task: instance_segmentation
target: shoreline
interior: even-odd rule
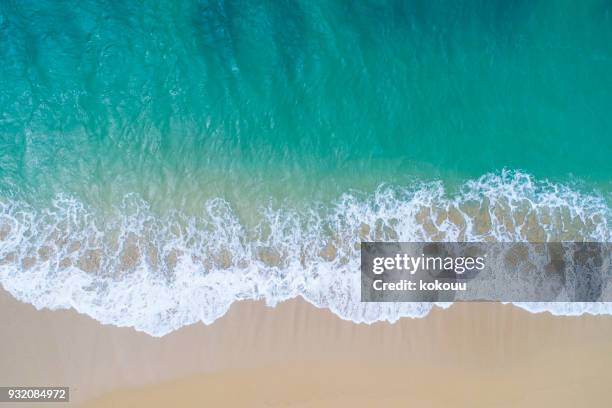
[[[612,402],[612,396],[604,387],[612,378],[608,368],[612,363],[612,316],[553,316],[548,313],[533,314],[513,306],[494,303],[458,303],[445,310],[436,308],[425,318],[404,318],[396,323],[357,324],[342,320],[327,310],[319,309],[298,298],[270,308],[259,302],[247,301],[235,303],[226,315],[211,325],[193,324],[158,339],[132,329],[104,325],[72,310],[63,311],[37,310],[31,305],[20,303],[3,290],[0,294],[0,322],[5,328],[2,338],[0,385],[54,385],[71,387],[71,407],[136,406],[158,407],[176,400],[186,404],[223,403],[227,406],[362,406],[382,401],[391,406],[413,401],[429,401],[429,406],[499,406],[530,403],[570,406]]]

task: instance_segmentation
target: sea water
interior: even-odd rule
[[[608,1],[439,1],[205,1],[161,2],[67,1],[0,1],[0,284],[16,297],[38,307],[73,308],[102,322],[162,335],[198,320],[209,324],[224,314],[235,300],[262,299],[271,304],[298,296],[354,322],[394,321],[403,316],[425,316],[434,305],[427,303],[363,304],[359,295],[359,241],[413,241],[611,241],[612,235],[612,4]],[[558,314],[612,313],[608,304],[521,304],[532,311],[548,310]]]

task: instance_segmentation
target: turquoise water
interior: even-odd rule
[[[612,140],[612,20],[610,3],[604,1],[514,2],[497,1],[329,2],[135,2],[126,4],[98,1],[3,2],[1,6],[0,77],[2,191],[6,194],[20,193],[33,200],[45,193],[68,192],[96,202],[107,200],[109,194],[139,193],[149,200],[157,200],[159,195],[185,196],[190,191],[206,191],[207,196],[292,195],[308,198],[328,191],[330,197],[356,187],[372,190],[379,182],[406,183],[413,174],[426,179],[464,180],[506,167],[557,180],[576,178],[610,187]]]
[[[347,282],[345,297],[328,296],[317,279],[323,267],[336,280],[346,282],[359,239],[448,240],[609,240],[612,179],[612,3],[608,1],[341,1],[313,2],[195,1],[171,2],[59,1],[0,1],[0,205],[0,282],[17,296],[41,306],[75,307],[101,320],[161,333],[193,320],[212,321],[237,298],[280,299],[300,295],[349,319],[360,320],[337,305],[352,299],[353,287]],[[179,275],[197,289],[206,306],[178,307],[178,293],[158,282],[180,282]],[[145,324],[134,317],[153,302],[152,284],[164,300]],[[125,318],[98,307],[107,297],[135,312]],[[123,296],[137,281],[151,283],[136,296],[140,303]],[[378,311],[372,319],[413,313]]]

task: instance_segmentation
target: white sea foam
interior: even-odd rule
[[[382,186],[372,194],[346,193],[331,205],[313,204],[307,211],[288,208],[261,208],[258,215],[260,223],[254,228],[245,227],[229,204],[220,198],[206,201],[198,218],[173,211],[162,217],[154,214],[145,202],[129,194],[112,214],[103,217],[73,198],[59,196],[49,208],[41,209],[13,200],[0,201],[0,284],[17,298],[41,308],[73,308],[104,323],[133,327],[158,337],[186,325],[200,321],[210,324],[223,315],[234,301],[246,299],[264,299],[269,305],[300,296],[318,307],[327,308],[340,317],[357,322],[395,321],[402,317],[423,317],[435,306],[448,307],[449,303],[360,303],[359,242],[365,240],[430,241],[528,241],[610,241],[611,210],[602,197],[577,192],[566,186],[537,180],[521,172],[504,171],[466,182],[457,193],[448,193],[441,182],[422,183],[408,187]],[[563,315],[612,313],[612,303],[520,303],[516,305],[534,312],[546,311]]]

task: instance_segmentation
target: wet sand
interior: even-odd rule
[[[65,406],[102,407],[234,406],[265,407],[373,406],[470,407],[554,406],[560,407],[611,406],[612,399],[612,316],[555,317],[548,314],[531,314],[512,306],[492,303],[457,304],[446,310],[437,309],[423,319],[403,319],[395,324],[359,325],[339,319],[328,311],[317,309],[299,298],[270,308],[259,302],[236,303],[225,316],[210,326],[198,324],[183,328],[161,338],[154,338],[131,329],[104,325],[73,311],[38,311],[32,306],[18,302],[3,290],[0,294],[0,322],[2,329],[0,355],[0,385],[50,385],[71,387],[71,403]],[[41,405],[21,403],[20,407]]]

